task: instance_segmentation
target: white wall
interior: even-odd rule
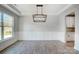
[[[19,36],[19,40],[62,40],[63,39],[62,36],[63,36],[59,28],[60,26],[59,21],[59,17],[57,16],[52,15],[48,15],[47,20],[45,23],[35,23],[34,24],[33,19],[31,15],[25,15],[27,16],[20,17],[19,27],[20,26],[19,30],[20,28],[19,33],[20,33]]]
[[[75,25],[76,23],[76,33],[75,37],[76,35],[75,39],[76,43],[75,41],[75,49],[79,50],[79,5],[76,5],[75,8],[77,8],[76,11],[76,19],[75,17],[76,21]]]
[[[75,49],[79,50],[79,6],[78,8],[79,5],[72,5],[71,7],[67,9],[57,16],[52,15],[48,15],[47,22],[45,23],[34,23],[31,15],[27,15],[22,17],[20,17],[19,22],[20,20],[19,25],[19,40],[59,40],[63,42],[65,42],[65,16],[70,13],[74,11],[75,11],[75,16],[76,14],[75,19],[75,29],[76,27],[75,31],[76,29],[75,36]]]
[[[61,24],[60,28],[63,33],[65,30],[65,16],[70,13],[74,11],[75,13],[75,49],[79,50],[79,5],[72,5],[71,7],[60,14],[60,26]],[[65,35],[65,34],[66,33],[62,34]]]

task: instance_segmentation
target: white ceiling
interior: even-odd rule
[[[69,4],[44,4],[43,11],[45,14],[52,15],[57,15],[62,12],[66,9],[72,5]],[[22,14],[23,15],[30,15],[35,14],[37,9],[36,10],[36,5],[34,4],[17,4],[16,6],[18,7]]]

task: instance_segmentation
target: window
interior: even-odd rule
[[[1,39],[1,34],[2,30],[1,32],[2,27],[1,26],[1,12],[0,15],[0,41]]]
[[[12,37],[13,33],[13,20],[14,20],[13,16],[9,15],[5,13],[0,13],[0,40],[5,39]]]
[[[3,14],[3,18],[4,26],[3,24],[4,32],[4,39],[9,38],[7,37],[12,37],[12,33],[13,25],[13,17],[9,15],[5,14]]]

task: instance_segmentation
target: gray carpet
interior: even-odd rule
[[[32,40],[34,41],[30,40],[31,41],[23,40],[25,41],[20,40],[22,41],[18,41],[14,44],[0,52],[2,54],[74,54],[78,53],[78,51],[71,47],[66,47],[65,44],[60,41],[56,40]]]

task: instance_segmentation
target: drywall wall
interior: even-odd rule
[[[15,42],[17,41],[18,29],[18,23],[17,19],[18,21],[18,16],[13,13],[0,5],[0,11],[3,12],[7,13],[7,14],[15,16],[14,17],[14,27],[13,31],[14,29],[13,33],[13,37],[5,40],[0,40],[0,51],[9,46]]]
[[[65,34],[65,16],[70,13],[73,12],[75,12],[75,47],[74,48],[78,50],[79,50],[79,6],[78,8],[79,5],[72,5],[72,6],[63,12],[59,15],[60,21],[60,28],[62,33],[63,31],[63,35],[66,35]],[[65,40],[65,36],[64,36],[64,40]],[[63,36],[62,35],[62,37],[63,37]]]
[[[65,15],[66,15],[72,12],[75,12],[75,16],[76,14],[75,19],[75,29],[76,27],[75,31],[76,29],[75,34],[75,47],[74,48],[78,50],[79,50],[79,19],[78,21],[79,17],[79,6],[78,8],[79,5],[72,5],[71,7],[67,9],[57,16],[52,15],[48,15],[47,22],[45,23],[34,23],[32,17],[32,15],[28,15],[20,17],[19,22],[19,40],[59,40],[63,42],[65,42]]]
[[[76,28],[75,31],[76,29],[75,35],[76,33],[75,38],[75,49],[79,50],[79,5],[75,5],[76,11],[75,9],[76,13],[75,12],[76,16],[75,19],[76,23],[75,21]]]
[[[59,27],[60,27],[59,21],[59,17],[58,16],[50,15],[47,16],[47,21],[44,23],[37,23],[33,22],[33,20],[32,15],[28,15],[20,17],[19,22],[20,20],[19,25],[19,40],[61,40],[61,42],[63,38],[61,37],[63,36],[61,32],[60,31]]]

